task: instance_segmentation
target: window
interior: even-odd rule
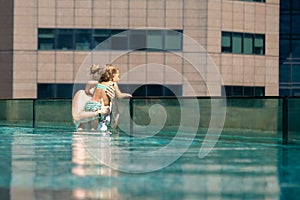
[[[226,96],[230,97],[247,96],[264,96],[265,94],[265,89],[264,87],[254,86],[224,86],[225,90]],[[224,96],[225,96],[225,94],[221,94]]]
[[[38,49],[43,50],[53,50],[54,48],[55,40],[54,29],[39,29],[38,32]]]
[[[163,51],[178,51],[182,50],[182,31],[180,30],[175,31],[167,30],[133,30],[111,29],[58,29],[38,28],[38,50],[70,50],[87,51],[96,48],[99,50],[132,50]]]
[[[222,52],[226,53],[230,53],[232,52],[231,43],[231,33],[227,32],[223,32],[222,35]]]
[[[45,83],[41,84],[38,84],[37,87],[37,95],[39,99],[47,99],[52,98],[50,99],[57,98],[72,98],[73,84],[50,84]]]
[[[166,34],[165,37],[165,48],[163,49],[171,50],[175,50],[175,51],[179,49],[182,49],[182,36],[181,36],[182,34],[178,32],[166,30],[165,33]]]
[[[56,49],[61,50],[70,50],[74,49],[73,42],[73,30],[69,29],[58,29],[57,32]]]
[[[262,34],[239,33],[233,32],[222,32],[222,41],[221,45],[222,45],[221,49],[222,53],[246,54],[250,54],[263,55],[265,54],[265,36]]]
[[[75,32],[75,49],[78,50],[90,50],[91,48],[91,30],[85,29],[76,29]]]

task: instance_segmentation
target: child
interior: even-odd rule
[[[110,106],[110,111],[108,112],[111,112],[111,100],[107,94],[106,95],[106,91],[107,87],[111,86],[115,88],[116,93],[116,97],[119,98],[131,97],[131,95],[126,93],[122,93],[119,89],[117,85],[117,83],[119,80],[119,70],[116,66],[112,65],[107,65],[102,73],[94,91],[92,99],[86,103],[85,108],[86,111],[94,111],[100,109],[102,105],[106,106]],[[102,130],[100,131],[105,131],[107,130],[107,126],[105,125],[109,124],[110,120],[110,116],[108,115],[109,116],[101,117],[99,125],[97,129]],[[90,87],[94,86],[91,84],[89,84],[89,87]],[[85,88],[89,90],[92,88],[87,88]]]

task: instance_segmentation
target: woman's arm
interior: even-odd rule
[[[72,116],[75,122],[81,123],[97,119],[98,115],[98,113],[97,111],[93,112],[88,112],[84,111],[84,107],[87,101],[91,99],[91,97],[87,95],[86,94],[84,90],[79,90],[75,95],[72,102]]]
[[[109,111],[109,106],[101,106],[101,107],[100,111],[94,111],[95,112],[89,111],[84,111],[84,107],[87,101],[91,99],[91,97],[85,94],[86,93],[82,90],[79,90],[75,95],[73,99],[72,106],[72,116],[76,124],[77,123],[82,123],[97,119],[98,117],[99,119],[99,112],[100,112],[101,115],[107,115]],[[102,101],[102,105],[104,105],[103,99]]]

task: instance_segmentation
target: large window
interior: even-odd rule
[[[226,94],[226,95],[226,96],[230,97],[247,96],[264,96],[265,94],[265,89],[264,87],[254,86],[224,86]],[[221,94],[224,96],[225,94]]]
[[[249,54],[264,55],[265,53],[265,35],[261,34],[242,33],[232,32],[222,32],[222,47],[221,51],[224,53],[245,54]]]
[[[182,51],[182,30],[177,30],[173,31],[169,30],[134,30],[112,29],[60,29],[38,28],[38,50],[71,50],[86,51],[91,50],[97,47],[97,50],[133,50],[162,51]]]
[[[165,85],[153,84],[145,85],[125,84],[127,85],[120,84],[119,87],[121,91],[128,93],[133,94],[133,96],[182,96],[182,85]],[[72,84],[64,83],[66,84],[60,83],[61,84],[49,83],[41,83],[37,85],[37,95],[38,99],[45,99],[68,98],[72,98],[73,89],[76,91],[81,90],[85,88],[85,84],[76,84],[75,86]]]

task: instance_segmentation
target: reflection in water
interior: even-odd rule
[[[72,170],[73,174],[81,177],[88,176],[96,176],[113,177],[118,176],[118,172],[109,167],[104,166],[105,162],[111,159],[111,138],[108,133],[107,135],[95,132],[78,132],[73,134],[72,160],[75,165]],[[118,188],[117,182],[114,182],[110,187],[106,187],[93,189],[73,188],[73,197],[76,199],[95,199],[99,198],[104,199],[119,199]],[[91,168],[88,166],[93,166]]]
[[[172,138],[167,135],[152,138],[136,139],[123,134],[114,134],[109,137],[93,133],[75,133],[64,130],[38,130],[0,127],[0,199],[31,199],[36,200],[55,199],[183,199],[296,199],[300,194],[300,163],[299,159],[300,148],[299,141],[284,145],[279,144],[280,140],[271,135],[266,135],[262,132],[254,138],[253,134],[245,136],[231,134],[227,137],[223,134],[214,149],[203,160],[197,157],[202,140],[197,138],[183,156],[172,164],[160,170],[149,173],[134,174],[121,172],[113,169],[102,163],[116,163],[114,167],[121,168],[116,164],[125,151],[143,151],[167,144]]]

